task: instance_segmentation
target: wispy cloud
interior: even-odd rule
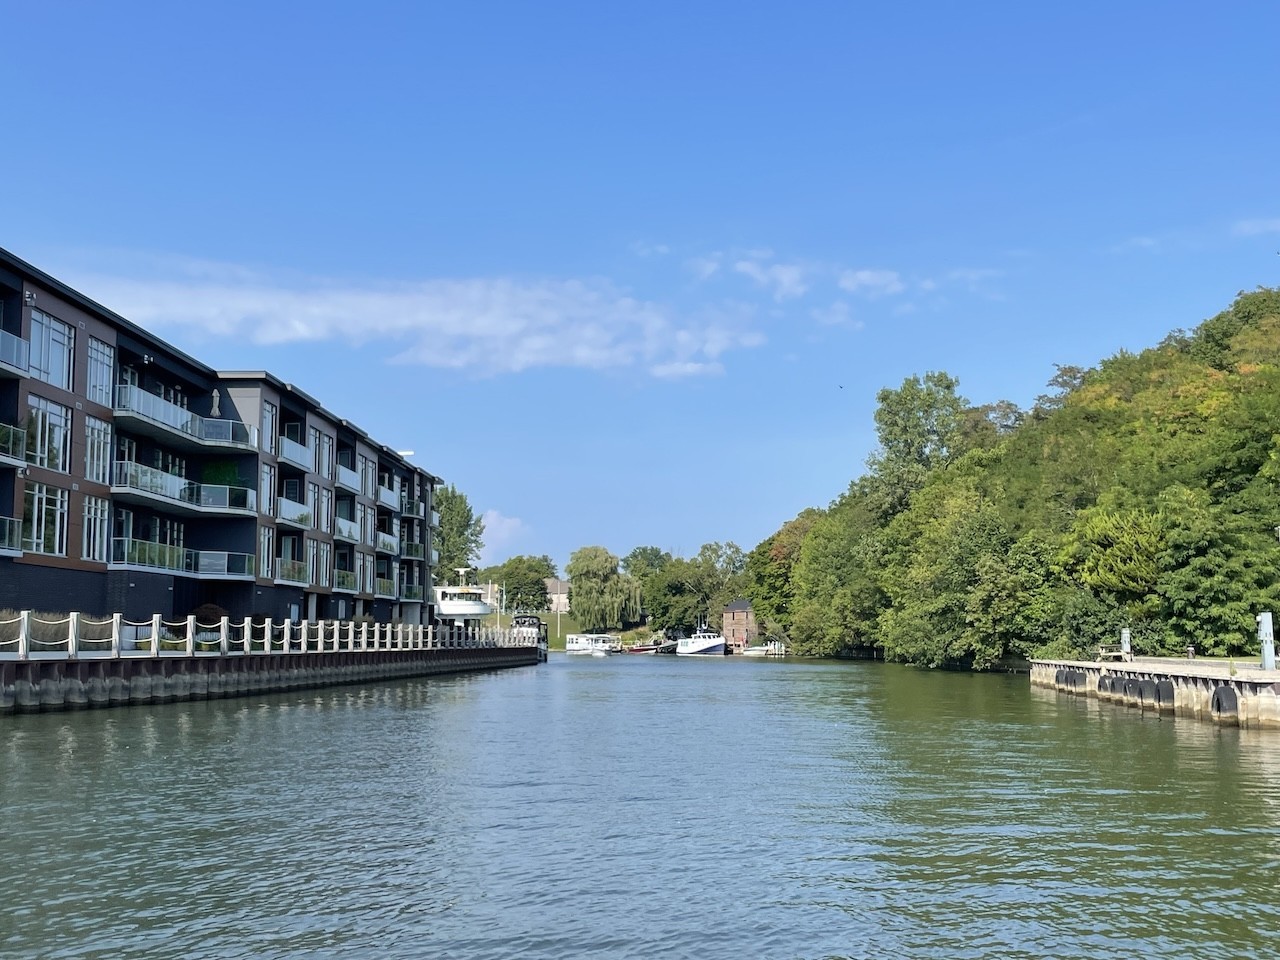
[[[637,241],[631,244],[631,252],[637,256],[644,258],[665,256],[671,252],[669,245],[658,243],[656,244],[643,241]]]
[[[840,272],[837,282],[839,287],[848,292],[873,298],[900,293],[906,288],[898,271],[886,269],[851,269]]]
[[[763,340],[751,310],[740,307],[679,310],[667,304],[635,297],[606,279],[530,279],[502,277],[428,280],[415,283],[356,283],[310,278],[278,278],[232,265],[169,261],[157,265],[149,278],[98,275],[80,279],[79,287],[133,321],[152,329],[188,326],[206,335],[243,338],[263,345],[321,341],[386,344],[387,361],[472,371],[481,375],[509,373],[538,367],[639,368],[661,377],[720,369],[725,352],[759,345]]]
[[[512,546],[518,543],[529,531],[529,527],[520,518],[503,516],[496,508],[483,511],[482,520],[484,525],[483,544],[479,562],[483,566],[490,566],[510,557]]]
[[[1239,236],[1254,236],[1263,234],[1280,233],[1280,218],[1262,219],[1249,219],[1236,222],[1232,228],[1232,234]]]
[[[834,302],[828,306],[813,309],[810,313],[817,322],[825,326],[840,326],[858,329],[863,328],[863,323],[855,317],[852,309],[848,303],[842,300]]]
[[[738,273],[748,277],[770,292],[776,302],[802,297],[809,288],[808,278],[812,270],[801,263],[781,263],[767,262],[772,253],[768,251],[754,251],[733,263],[733,269]]]

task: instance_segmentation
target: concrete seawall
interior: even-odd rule
[[[1061,660],[1031,660],[1031,684],[1078,696],[1091,697],[1147,711],[1241,727],[1280,728],[1280,671],[1262,669],[1255,664],[1235,665],[1203,661],[1138,658],[1129,662],[1101,662]]]
[[[537,647],[435,648],[431,649],[237,655],[214,657],[176,656],[83,660],[0,660],[0,713],[50,711],[225,697],[412,677],[535,665],[541,660]]]

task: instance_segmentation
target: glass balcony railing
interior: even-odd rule
[[[298,584],[310,584],[311,580],[307,562],[280,558],[277,562],[277,580]]]
[[[400,598],[404,600],[415,601],[421,601],[423,598],[423,588],[421,585],[407,584],[402,584],[400,588]]]
[[[433,547],[429,552],[430,561],[433,566],[438,566],[440,561],[439,550]]]
[[[16,426],[0,423],[0,458],[9,459],[16,461],[24,461],[26,453],[26,431]]]
[[[238,487],[201,484],[196,486],[198,494],[198,506],[208,509],[247,511],[257,512],[257,491],[251,489]]]
[[[396,585],[394,580],[385,578],[375,578],[375,584],[374,591],[376,596],[386,598],[394,598],[396,595]]]
[[[338,569],[334,571],[334,589],[343,591],[358,592],[358,583],[357,574],[353,571]]]
[[[12,368],[25,374],[29,371],[29,342],[8,332],[0,331],[0,364]]]
[[[305,471],[313,471],[315,458],[311,450],[305,445],[281,435],[279,458]]]
[[[209,511],[237,511],[256,512],[256,490],[238,487],[198,484],[158,469],[127,461],[116,461],[114,465],[112,486],[181,502]]]
[[[276,514],[277,518],[297,525],[309,528],[313,526],[313,513],[309,505],[290,500],[282,496],[277,499],[276,506]]]
[[[431,526],[435,528],[439,528],[441,520],[439,510],[432,509],[430,513],[431,521]]]
[[[422,560],[425,556],[425,544],[408,541],[401,541],[400,546],[400,555],[404,558]]]
[[[252,578],[255,574],[255,557],[251,554],[220,551],[203,551],[157,543],[116,537],[112,542],[112,563],[215,578]]]
[[[0,516],[0,552],[21,552],[21,523],[18,519]]]
[[[359,524],[355,521],[340,517],[335,517],[335,536],[342,539],[358,543],[360,540]]]
[[[232,420],[204,418],[160,397],[131,385],[120,385],[116,389],[115,411],[117,415],[132,414],[205,444],[257,448],[257,428]]]
[[[377,499],[379,504],[396,511],[400,505],[400,499],[396,490],[378,485],[377,492]]]
[[[406,498],[402,500],[400,510],[407,517],[412,517],[421,519],[425,518],[426,512],[426,506],[422,502]]]
[[[337,485],[353,492],[359,493],[361,489],[360,478],[358,473],[354,470],[339,464],[337,468],[337,472],[336,479]]]
[[[375,548],[380,551],[394,554],[398,552],[399,543],[395,536],[382,532],[377,532],[375,540]]]

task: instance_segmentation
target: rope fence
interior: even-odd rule
[[[526,630],[486,628],[470,630],[454,627],[331,620],[302,622],[223,618],[215,623],[199,621],[193,616],[177,621],[164,620],[158,613],[147,621],[126,620],[119,613],[108,618],[92,618],[73,612],[63,615],[25,611],[0,611],[0,660],[71,660],[178,657],[210,657],[378,651],[414,651],[448,649],[513,648],[538,646],[542,640]]]

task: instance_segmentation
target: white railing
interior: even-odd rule
[[[257,428],[236,421],[201,417],[180,406],[132,385],[119,385],[116,390],[114,409],[117,414],[133,414],[183,434],[203,443],[251,448],[257,447]]]
[[[468,632],[459,628],[331,620],[304,622],[222,618],[216,623],[203,623],[193,616],[170,622],[158,614],[145,621],[128,621],[120,614],[98,619],[75,612],[53,617],[23,610],[8,619],[0,619],[0,660],[17,661],[249,656],[287,654],[537,647],[540,640],[521,630],[476,629]]]
[[[306,471],[311,471],[314,467],[314,454],[309,446],[280,435],[279,440],[280,458]]]
[[[6,331],[0,331],[0,362],[8,366],[26,372],[29,368],[29,342]]]

